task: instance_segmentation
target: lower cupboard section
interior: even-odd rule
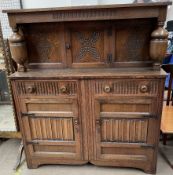
[[[40,165],[47,164],[71,164],[78,165],[90,162],[96,165],[122,167],[131,167],[141,169],[148,173],[156,173],[157,151],[157,139],[159,134],[160,116],[158,109],[161,109],[158,91],[159,82],[150,86],[149,80],[126,80],[122,83],[118,80],[113,80],[95,80],[75,81],[75,86],[67,86],[68,84],[61,85],[62,82],[57,80],[63,92],[58,91],[53,95],[56,86],[53,85],[53,88],[48,88],[44,91],[39,91],[40,86],[36,83],[34,85],[35,90],[30,95],[25,89],[33,83],[25,84],[22,91],[13,81],[13,87],[16,92],[15,99],[18,105],[19,119],[24,138],[24,143],[28,168],[36,168]],[[96,82],[100,83],[97,87]],[[143,93],[143,85],[145,91]]]

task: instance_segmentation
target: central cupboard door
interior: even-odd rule
[[[90,22],[86,24],[87,23],[80,22],[76,22],[74,26],[74,24],[68,24],[67,28],[66,43],[67,58],[69,58],[68,66],[71,67],[76,68],[87,67],[91,68],[92,67],[103,67],[108,66],[110,57],[111,47],[110,41],[111,39],[111,35],[110,37],[111,30],[108,23],[102,24],[104,23],[96,22]]]
[[[80,121],[78,109],[78,103],[77,99],[69,98],[50,98],[52,99],[47,98],[43,99],[44,98],[33,98],[31,99],[23,99],[21,103],[22,105],[22,120],[24,128],[24,132],[26,140],[27,148],[29,150],[30,156],[42,156],[46,155],[46,157],[54,157],[59,159],[74,160],[82,160],[83,156],[82,154],[81,141],[82,137],[81,130]]]

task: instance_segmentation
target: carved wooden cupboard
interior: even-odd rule
[[[18,71],[10,76],[18,117],[23,138],[28,168],[36,168],[42,164],[83,164],[89,162],[98,165],[128,167],[132,167],[142,169],[148,173],[156,173],[157,153],[162,105],[162,100],[164,87],[165,73],[160,70],[160,63],[164,56],[167,44],[167,32],[163,29],[166,13],[167,6],[171,2],[157,2],[155,3],[137,3],[125,5],[97,6],[44,9],[22,10],[7,10],[10,24],[13,30],[13,34],[9,39],[12,57],[18,65]]]

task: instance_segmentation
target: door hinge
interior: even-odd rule
[[[36,115],[33,113],[22,113],[21,111],[21,116],[24,117],[34,117]]]
[[[155,145],[149,144],[144,144],[139,146],[142,148],[154,149],[155,147]]]
[[[31,141],[27,141],[26,144],[26,145],[35,144],[39,144],[39,142],[35,140]]]
[[[153,114],[154,115],[148,114],[150,115],[145,115],[142,117],[147,118],[155,118],[153,119],[157,118],[157,116]]]

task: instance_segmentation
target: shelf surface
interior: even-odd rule
[[[126,69],[122,68],[117,69],[113,68],[109,68],[101,69],[97,68],[93,69],[88,68],[88,69],[43,69],[31,69],[26,72],[16,72],[10,76],[9,75],[10,79],[36,79],[45,79],[49,78],[54,79],[60,79],[64,78],[69,79],[83,79],[102,78],[163,78],[167,75],[166,74],[162,69],[160,71],[156,71],[151,68],[135,68],[131,69],[127,68]]]

